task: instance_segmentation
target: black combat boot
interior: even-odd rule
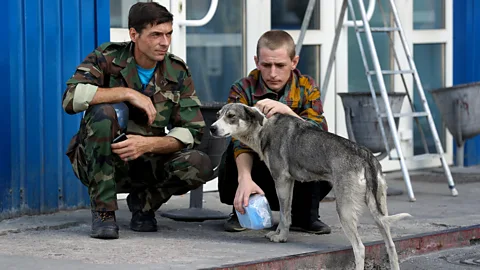
[[[320,201],[329,193],[332,188],[332,186],[329,182],[323,181],[321,182],[316,182],[313,186],[314,191],[313,192],[309,209],[306,209],[306,211],[298,211],[298,216],[296,217],[292,215],[292,220],[291,231],[301,231],[314,234],[331,234],[331,228],[326,224],[321,221],[318,214]]]
[[[137,210],[132,213],[132,218],[130,224],[130,228],[135,231],[142,232],[153,232],[157,231],[157,222],[155,218],[155,214],[153,210],[150,210],[146,212],[140,211],[142,210]]]
[[[119,228],[116,223],[116,217],[114,211],[108,211],[104,212],[98,211],[92,211],[92,225],[90,237],[94,238],[105,239],[119,239]]]
[[[292,231],[300,231],[309,233],[314,234],[330,234],[331,232],[331,228],[326,224],[321,221],[318,216],[310,221],[311,222],[307,222],[298,224],[293,223],[291,227]]]
[[[225,222],[224,225],[224,230],[228,232],[238,232],[246,230],[246,228],[243,228],[240,224],[238,217],[234,208],[233,207],[232,212],[229,217]]]
[[[146,211],[142,211],[143,207],[144,207],[145,203],[144,195],[142,196],[137,193],[133,191],[126,197],[127,204],[129,209],[132,214],[132,217],[130,223],[130,229],[134,231],[143,232],[153,232],[157,231],[157,221],[155,218],[155,212],[152,210]]]
[[[319,219],[318,211],[317,209],[315,213],[310,213],[310,217],[295,218],[292,214],[292,224],[290,229],[293,231],[298,231],[305,232],[313,234],[329,234],[331,233],[331,229],[328,225],[324,223]]]

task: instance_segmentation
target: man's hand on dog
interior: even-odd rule
[[[298,117],[298,115],[294,112],[293,112],[291,108],[284,104],[280,102],[274,100],[268,99],[263,99],[256,103],[255,105],[259,110],[265,114],[268,119],[276,113],[293,115]]]
[[[264,195],[264,194],[263,190],[250,178],[248,179],[239,179],[239,183],[234,200],[234,206],[237,211],[242,214],[245,214],[244,207],[247,207],[249,202],[249,198],[251,194],[257,194]]]
[[[148,152],[150,145],[148,138],[138,135],[127,135],[127,140],[117,143],[111,144],[112,152],[120,156],[121,159],[127,162],[128,161],[134,160],[145,153]]]

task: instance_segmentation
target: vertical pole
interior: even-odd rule
[[[335,36],[333,44],[331,51],[329,60],[326,71],[325,77],[322,88],[321,89],[321,98],[323,104],[324,102],[326,97],[326,93],[328,88],[329,81],[331,74],[331,73],[336,56],[336,52],[338,45],[339,40],[342,27],[343,27],[343,23],[347,7],[347,0],[344,0],[341,9],[340,16],[339,16],[335,32]]]
[[[317,0],[309,0],[308,6],[307,7],[306,12],[304,16],[302,24],[301,29],[300,35],[296,45],[296,55],[300,55],[300,54],[302,47],[305,34],[312,15],[315,4]]]

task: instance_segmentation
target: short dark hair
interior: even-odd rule
[[[173,22],[173,14],[168,11],[165,7],[155,2],[140,2],[133,4],[129,11],[128,20],[128,28],[134,28],[140,34],[148,25],[152,25],[152,26],[168,22]]]
[[[295,44],[293,38],[286,32],[282,30],[271,30],[264,33],[259,39],[257,45],[257,57],[260,57],[259,53],[261,48],[267,48],[271,50],[275,50],[285,46],[287,52],[292,60],[295,56]]]

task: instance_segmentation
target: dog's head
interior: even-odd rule
[[[256,127],[262,126],[266,118],[264,114],[260,112],[257,108],[244,105],[240,103],[230,103],[223,106],[220,111],[217,112],[217,121],[212,124],[210,128],[210,132],[212,136],[217,137],[223,137],[234,136],[241,134],[248,133],[254,131]]]

